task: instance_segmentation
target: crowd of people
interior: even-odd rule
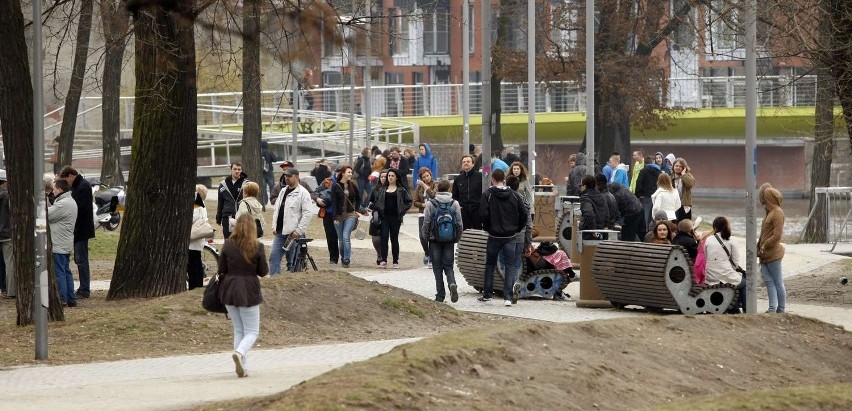
[[[744,299],[745,271],[737,265],[739,250],[730,241],[731,229],[729,220],[722,216],[714,218],[710,232],[700,232],[694,228],[692,193],[696,180],[686,160],[671,153],[664,155],[661,151],[646,157],[642,149],[632,152],[633,165],[621,164],[619,153],[613,153],[608,164],[601,169],[588,170],[583,152],[569,157],[570,169],[566,190],[569,195],[578,195],[582,213],[581,230],[618,230],[622,241],[641,241],[658,244],[674,244],[682,246],[696,266],[694,271],[703,273],[693,281],[709,285],[729,284],[740,289],[739,309],[745,310]],[[768,183],[760,187],[759,199],[766,212],[757,247],[761,273],[768,290],[770,304],[768,312],[784,312],[786,295],[781,268],[784,249],[780,242],[784,221],[782,206],[783,195]],[[584,238],[603,238],[598,234],[584,233]]]

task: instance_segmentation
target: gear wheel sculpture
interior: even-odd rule
[[[738,290],[732,285],[722,284],[714,286],[693,285],[691,262],[682,246],[614,241],[604,241],[598,245],[592,265],[592,272],[595,283],[605,299],[620,308],[629,305],[642,306],[650,310],[675,309],[685,314],[712,313],[724,313],[737,302]]]
[[[553,299],[557,294],[557,292],[565,288],[570,282],[568,276],[562,271],[554,269],[544,269],[535,271],[522,273],[519,282],[521,283],[520,298],[526,298],[535,297],[547,299]]]
[[[471,229],[463,231],[456,250],[456,262],[460,272],[464,277],[466,282],[480,292],[484,291],[484,274],[488,233],[482,230]],[[494,294],[502,295],[504,278],[502,268],[498,265],[494,274]]]

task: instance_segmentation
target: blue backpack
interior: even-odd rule
[[[458,237],[455,213],[453,209],[453,203],[440,203],[434,199],[430,200],[434,208],[431,222],[433,227],[434,241],[441,243],[453,243],[457,241]]]

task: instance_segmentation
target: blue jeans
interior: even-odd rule
[[[349,264],[351,259],[351,234],[358,220],[356,217],[349,217],[342,221],[335,220],[334,224],[337,235],[338,235],[339,247],[342,254],[342,264]]]
[[[53,253],[54,266],[56,277],[56,281],[59,288],[60,299],[68,303],[76,303],[76,298],[73,277],[69,266],[70,260],[70,254],[65,254]]]
[[[783,313],[786,309],[786,291],[782,273],[781,258],[772,262],[760,264],[762,276],[767,288],[769,303],[769,312],[774,312]]]
[[[90,294],[90,273],[88,251],[88,239],[74,242],[74,261],[78,269],[79,281],[80,283],[77,292],[82,295],[88,297]]]
[[[436,300],[443,301],[446,295],[445,285],[443,279],[444,275],[446,275],[448,285],[456,283],[454,276],[453,266],[454,258],[454,243],[445,243],[429,242],[430,257],[432,262],[432,268],[436,284]]]
[[[514,238],[496,238],[489,236],[487,241],[483,296],[487,298],[492,297],[494,280],[494,273],[497,263],[498,255],[504,265],[503,273],[504,277],[503,294],[505,299],[510,299],[513,291],[512,289],[514,284],[518,279],[520,272],[520,256],[522,255],[524,246],[523,242],[519,242]]]
[[[366,202],[369,198],[369,195],[372,190],[372,185],[369,181],[367,177],[363,177],[359,176],[357,183],[358,188],[361,200],[362,200],[362,204],[366,204]]]
[[[286,257],[287,267],[286,265],[287,271],[293,272],[299,246],[294,242],[289,249],[285,252],[283,248],[285,241],[289,235],[275,234],[273,240],[272,249],[271,247],[269,264],[270,270],[270,275],[276,275],[281,273],[281,263],[282,255]],[[298,238],[304,238],[303,234]]]
[[[259,305],[248,307],[239,307],[226,305],[227,312],[233,326],[234,334],[234,351],[238,352],[246,359],[243,366],[247,368],[247,353],[253,346],[259,335],[260,321],[260,316]]]

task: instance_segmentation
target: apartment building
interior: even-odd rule
[[[317,35],[315,60],[310,63],[321,76],[312,80],[320,87],[336,87],[349,84],[354,65],[355,84],[362,86],[369,61],[371,85],[378,87],[371,97],[371,112],[379,116],[458,114],[456,91],[450,88],[430,88],[426,97],[423,85],[458,84],[462,82],[462,63],[466,52],[470,59],[470,78],[472,83],[480,82],[482,37],[481,24],[481,0],[468,1],[470,21],[465,25],[462,19],[464,0],[368,0],[355,3],[346,0],[330,2],[341,12],[341,32],[346,41],[342,44],[327,35]],[[654,50],[671,78],[668,103],[673,106],[694,107],[732,107],[742,98],[745,50],[741,11],[728,7],[732,0],[712,0],[710,7],[692,8],[681,25],[672,34],[669,39]],[[758,28],[758,75],[773,77],[760,83],[762,103],[776,105],[813,105],[813,84],[796,85],[808,88],[807,92],[789,92],[784,86],[808,70],[801,60],[773,58],[767,38],[768,28],[761,24]],[[575,27],[583,27],[585,0],[538,0],[539,20],[547,20],[553,12],[563,13],[564,21],[575,22]],[[510,48],[526,51],[526,7],[522,4],[511,10]],[[552,29],[547,35],[554,41],[566,43],[583,41],[582,32]],[[349,107],[343,95],[323,94],[323,106],[331,110]],[[470,33],[469,50],[462,50],[462,34],[465,29]],[[668,0],[668,10],[677,10],[686,0]],[[499,0],[492,0],[492,21],[500,13]],[[371,35],[369,53],[365,47],[367,27]],[[368,14],[365,7],[369,1],[372,8]],[[492,32],[496,38],[496,24],[492,23]],[[414,100],[422,102],[418,104],[405,104]],[[402,86],[384,89],[380,86]],[[356,104],[361,105],[359,92]],[[538,50],[540,54],[553,50]]]

